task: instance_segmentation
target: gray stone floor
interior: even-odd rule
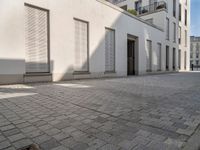
[[[160,75],[109,79],[91,80],[83,80],[55,83],[34,84],[22,85],[14,85],[0,86],[0,150],[13,150],[21,148],[34,143],[38,144],[42,150],[114,150],[165,150],[182,149],[200,124],[200,72],[195,72],[191,73],[183,73]]]

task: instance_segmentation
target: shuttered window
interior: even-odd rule
[[[80,20],[75,19],[74,21],[75,23],[75,64],[74,68],[75,72],[88,72],[89,70],[89,63],[88,58],[89,54],[88,45],[88,23]]]
[[[48,39],[48,11],[30,6],[29,5],[25,5],[25,41],[26,61],[26,73],[42,73],[49,72],[49,68]]]
[[[158,43],[157,46],[158,46],[157,49],[157,70],[160,71],[161,69],[161,51],[162,47],[161,43]]]
[[[111,29],[106,28],[105,31],[106,29],[105,42],[105,72],[114,72],[115,70],[115,31]]]
[[[152,42],[149,40],[147,40],[147,44],[146,57],[146,69],[147,71],[151,71],[152,67],[151,69],[152,59]]]

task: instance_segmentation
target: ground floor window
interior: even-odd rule
[[[89,27],[88,22],[77,19],[74,19],[75,27],[75,62],[74,71],[77,72],[88,72],[89,70],[89,53],[88,30]]]
[[[48,10],[42,9],[39,8],[31,5],[25,4],[25,43],[26,59],[25,57],[26,65],[26,73],[43,73],[48,72],[50,71],[49,66],[49,36],[48,38],[49,32],[49,23]]]
[[[176,68],[176,50],[177,49],[173,48],[173,70],[177,69]]]
[[[180,70],[181,68],[181,50],[179,50],[178,53],[178,66]]]
[[[187,63],[187,52],[185,50],[184,55],[184,68],[186,71]]]
[[[147,44],[146,57],[146,69],[147,71],[151,71],[152,69],[152,42],[153,41],[147,40]]]
[[[166,46],[166,70],[169,70],[169,46]]]
[[[105,72],[114,72],[115,70],[115,31],[111,29],[106,28],[105,31],[106,32],[105,35]]]
[[[158,43],[157,46],[157,70],[160,71],[161,71],[161,60],[162,62],[161,56],[162,58],[161,51],[162,47],[161,43]]]

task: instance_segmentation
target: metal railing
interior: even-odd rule
[[[150,13],[163,9],[167,9],[167,3],[163,1],[159,1],[161,2],[154,2],[153,4],[142,7],[139,8],[138,13],[139,15],[143,14]]]
[[[127,0],[112,0],[111,2],[114,4],[117,4],[125,1]]]

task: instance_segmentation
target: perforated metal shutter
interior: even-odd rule
[[[160,43],[158,43],[157,47],[158,45],[157,56],[157,70],[161,70],[161,49],[162,47]]]
[[[110,29],[106,29],[105,44],[105,72],[114,72],[115,70],[115,31]]]
[[[36,8],[26,5],[25,6],[25,15],[26,13],[25,22],[25,39],[26,59],[26,72],[29,73],[49,72],[49,68],[48,49],[48,13],[47,11]]]
[[[88,57],[88,23],[83,21],[77,20],[75,18],[74,22],[75,20],[75,63],[74,70],[78,72],[85,72],[89,71],[89,69],[88,64],[89,66]]]

